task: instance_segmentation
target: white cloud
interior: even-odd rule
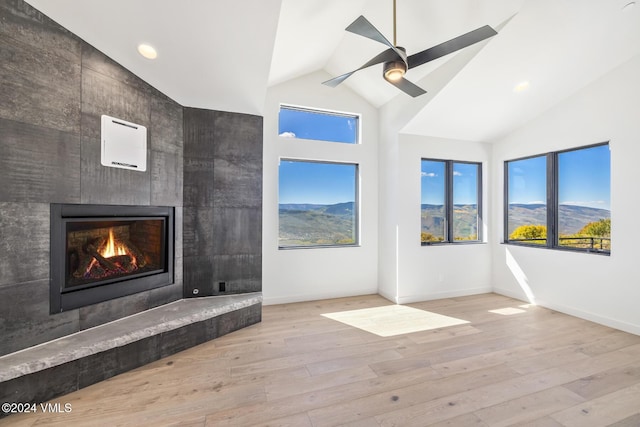
[[[436,174],[432,172],[428,173],[429,172],[421,172],[421,176],[424,177],[437,177],[437,174]]]
[[[460,176],[464,175],[462,173],[458,171],[454,171],[453,174],[455,176]]]
[[[291,132],[283,132],[278,136],[289,138],[296,138],[296,137],[295,133]]]

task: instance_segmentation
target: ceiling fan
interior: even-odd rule
[[[417,97],[427,92],[404,77],[405,73],[409,70],[479,42],[497,34],[495,30],[487,25],[417,53],[407,56],[405,48],[396,45],[396,0],[393,0],[393,44],[362,15],[349,25],[345,30],[373,40],[388,46],[388,49],[382,52],[357,69],[324,82],[326,86],[335,87],[356,72],[377,64],[383,63],[383,78],[387,81],[412,97]]]

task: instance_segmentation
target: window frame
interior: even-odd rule
[[[306,141],[315,141],[323,143],[331,143],[348,145],[357,145],[361,144],[361,114],[322,109],[281,103],[279,106],[278,115],[278,137]],[[281,135],[280,128],[280,114],[283,109],[285,110],[298,111],[317,114],[319,115],[351,118],[355,119],[356,123],[355,130],[355,142],[335,141],[320,139],[301,138],[296,136],[292,137],[285,137]]]
[[[278,201],[277,205],[278,211],[278,250],[312,249],[325,248],[361,247],[360,238],[360,164],[346,161],[337,161],[310,159],[289,157],[279,157],[278,176]],[[280,246],[280,205],[279,194],[280,186],[279,182],[280,178],[280,162],[287,161],[303,163],[310,163],[355,166],[354,177],[354,205],[353,209],[354,221],[354,243],[344,244],[326,244],[304,245],[300,245]]]
[[[483,185],[482,180],[483,176],[482,169],[482,162],[446,159],[428,158],[423,157],[421,160],[421,166],[423,161],[444,162],[445,178],[444,182],[445,186],[444,193],[445,237],[443,241],[423,242],[420,240],[421,246],[431,246],[455,244],[475,244],[484,243],[484,237],[482,228],[483,220],[483,200],[482,193]],[[453,215],[454,217],[454,194],[453,190],[454,178],[454,164],[458,163],[474,165],[478,166],[477,173],[477,239],[473,240],[455,240]],[[421,201],[420,207],[423,205]],[[422,224],[420,229],[422,230]]]
[[[560,154],[588,149],[603,146],[608,146],[610,150],[610,141],[603,142],[527,156],[504,161],[503,171],[504,175],[503,212],[503,244],[515,245],[520,246],[565,251],[586,253],[610,256],[611,251],[599,250],[593,250],[589,248],[582,248],[567,246],[560,246],[559,241],[559,177],[558,158]],[[546,220],[547,236],[545,245],[539,244],[529,243],[522,241],[511,241],[509,238],[509,178],[508,167],[510,162],[532,159],[539,157],[546,157]]]

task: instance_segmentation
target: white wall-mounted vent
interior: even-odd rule
[[[147,165],[147,131],[146,127],[102,114],[101,121],[101,164],[105,166],[141,171],[146,171]]]

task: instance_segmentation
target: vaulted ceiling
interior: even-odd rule
[[[383,44],[343,31],[358,15],[363,15],[391,40],[393,32],[392,0],[192,0],[185,2],[166,0],[27,0],[35,7],[183,105],[262,115],[267,87],[319,70],[325,70],[328,78],[357,68],[384,49]],[[468,140],[490,141],[520,126],[640,52],[640,6],[627,6],[632,0],[447,0],[397,0],[397,42],[412,54],[487,24],[500,29],[459,72],[450,75],[444,88],[423,107],[403,130],[408,133]],[[343,84],[378,108],[402,96],[407,103],[417,102],[384,81],[381,76],[381,66],[374,66],[351,77]],[[458,54],[454,53],[408,72],[406,77],[428,91],[429,75]],[[142,41],[151,44],[158,50],[158,58],[152,61],[142,58],[135,49]],[[527,81],[529,87],[521,91],[514,90],[518,84]]]

